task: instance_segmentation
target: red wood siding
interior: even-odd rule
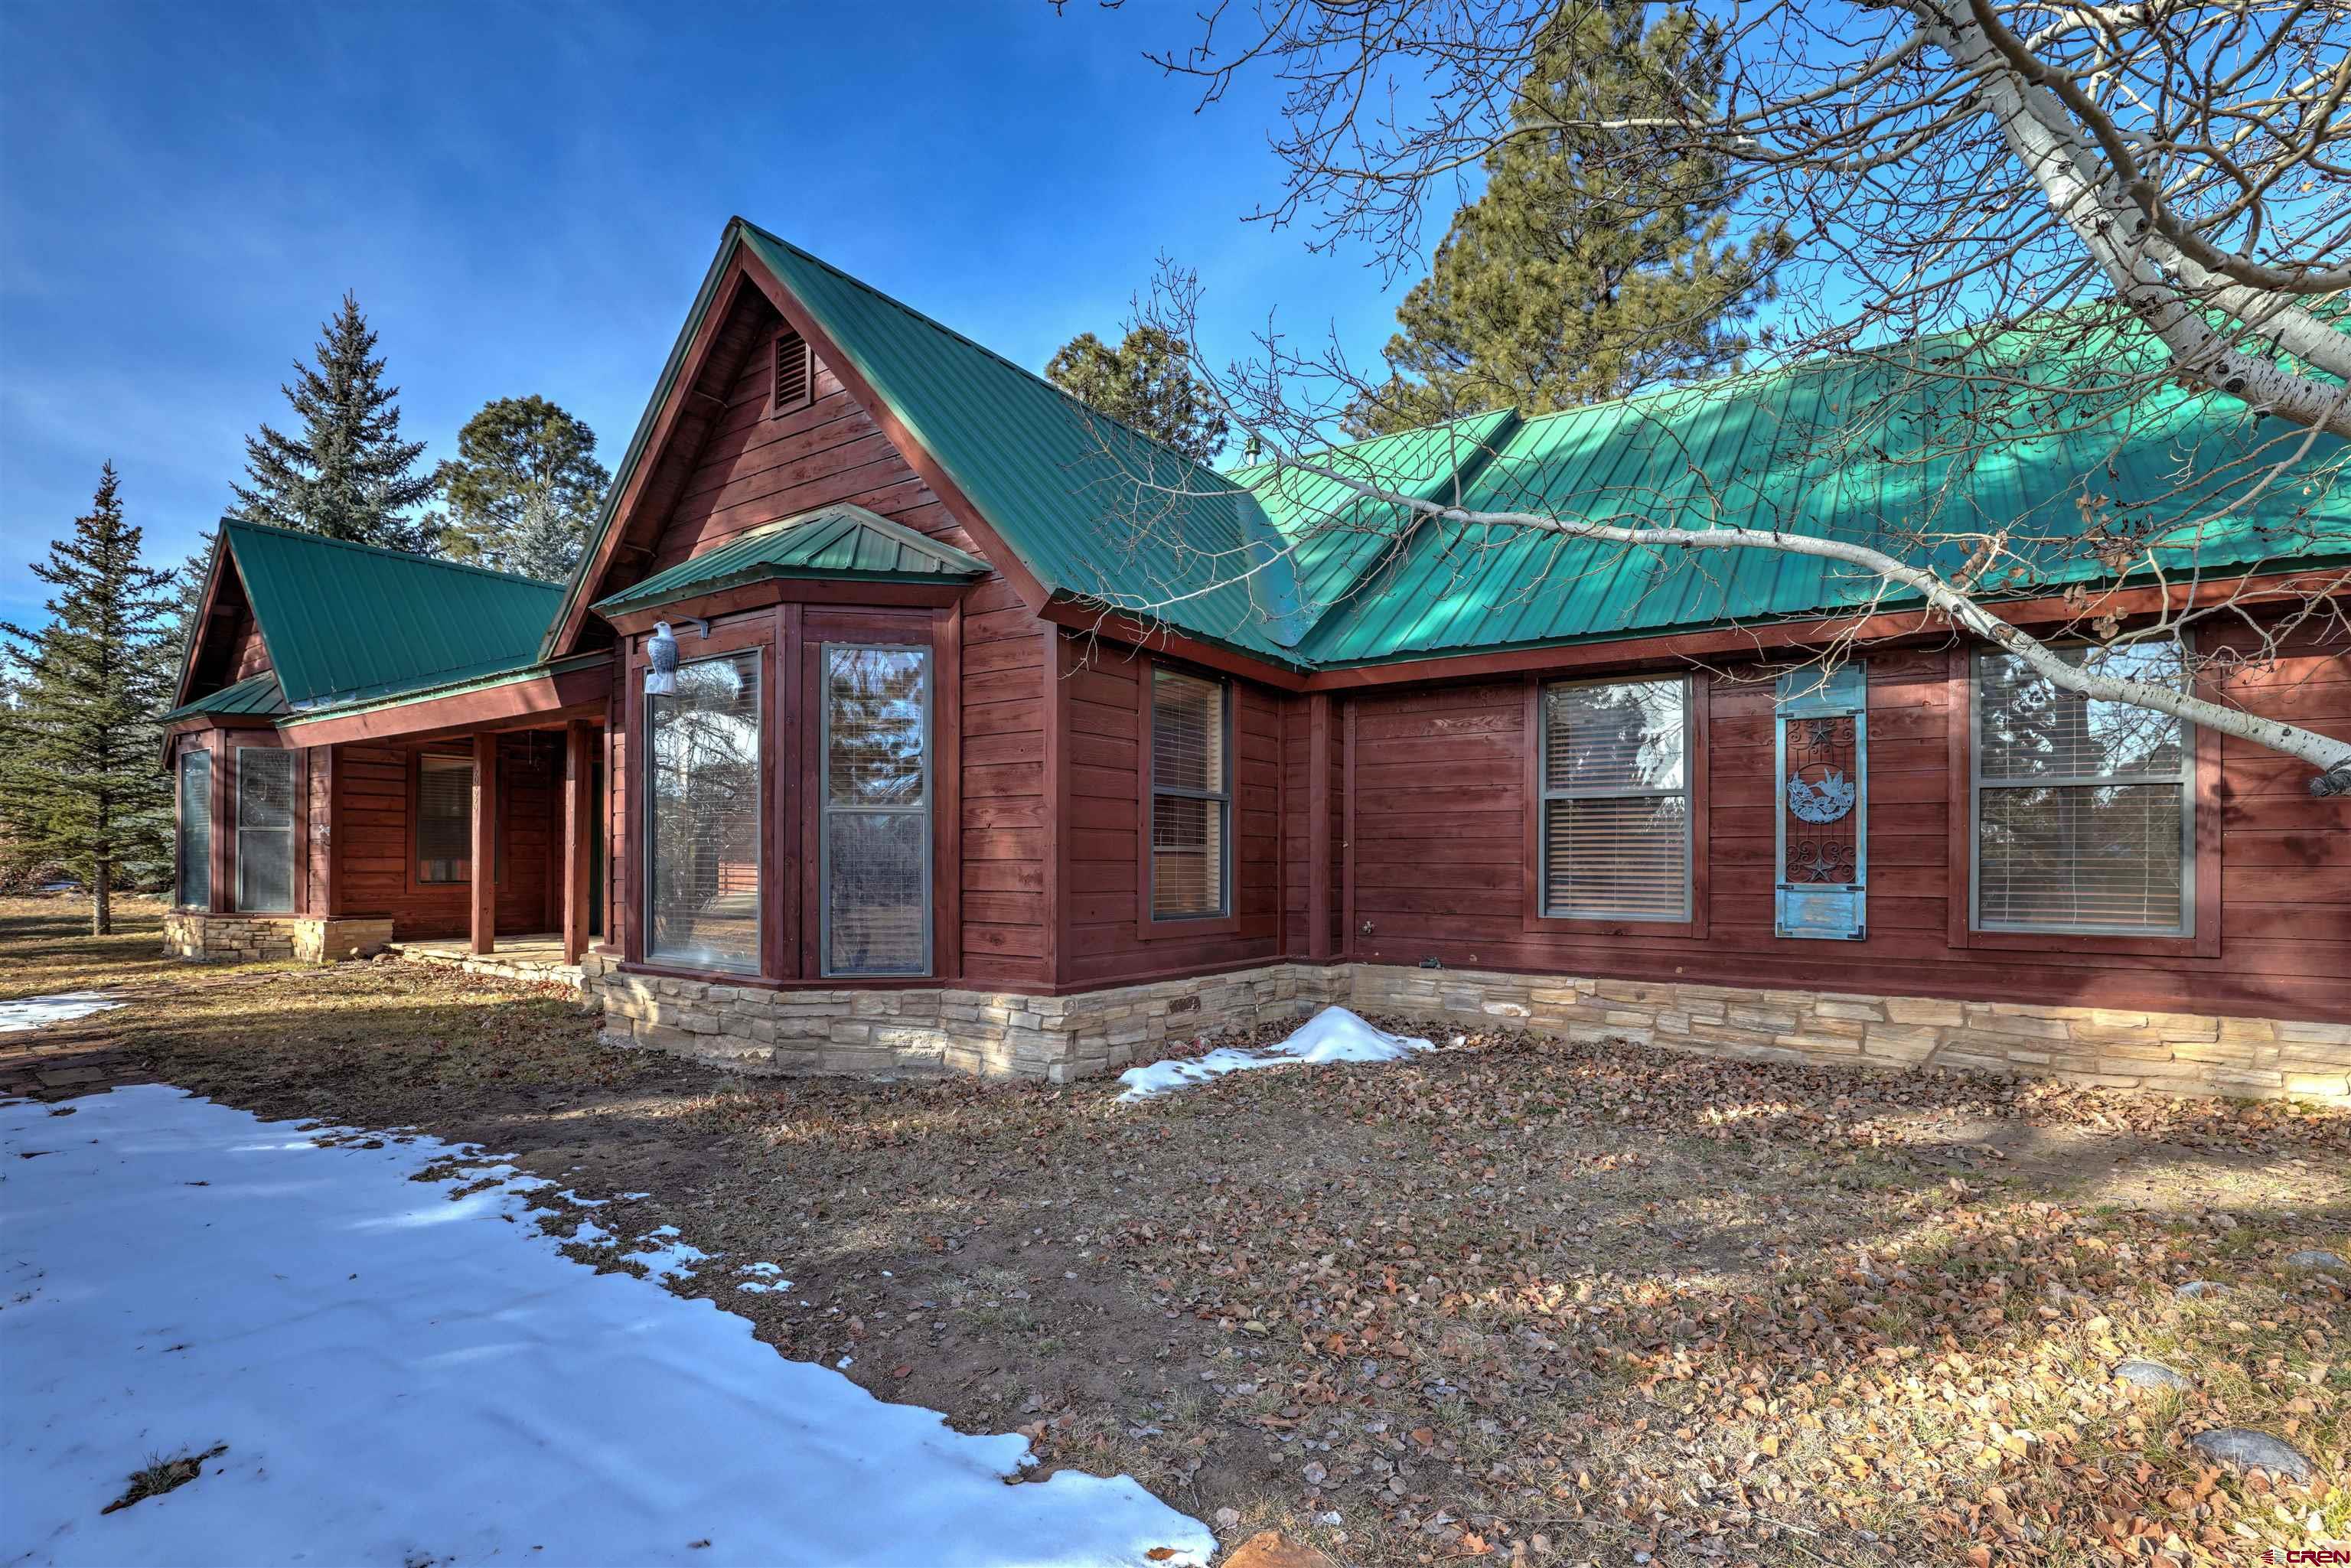
[[[1047,653],[1051,629],[1041,627],[999,577],[977,587],[964,604],[961,711],[961,950],[967,984],[1048,985],[1046,864],[1052,847],[1046,786],[1045,729],[1050,685]]]
[[[1061,984],[1083,987],[1126,983],[1277,958],[1282,955],[1280,815],[1284,695],[1243,681],[1233,680],[1233,904],[1238,929],[1194,940],[1166,934],[1145,938],[1141,932],[1141,747],[1147,720],[1141,662],[1122,649],[1063,634],[1057,642],[1066,698],[1066,793],[1061,813],[1067,854],[1060,966]]]
[[[414,747],[348,745],[335,748],[335,868],[340,915],[392,917],[394,940],[465,935],[469,924],[469,883],[421,883],[414,882],[411,784]],[[504,737],[499,744],[505,863],[497,887],[496,925],[508,936],[555,930],[560,909],[549,902],[550,855],[559,838],[553,822],[559,805],[560,735],[549,732]],[[462,740],[426,747],[459,755],[471,750]]]
[[[2035,936],[2028,952],[1953,944],[1952,900],[1963,930],[1968,868],[1953,860],[1952,805],[1950,728],[1967,723],[1966,693],[1938,651],[1878,653],[1870,657],[1868,936],[1859,942],[1782,940],[1773,936],[1773,737],[1769,685],[1709,682],[1708,789],[1702,801],[1711,848],[1705,936],[1661,937],[1631,922],[1593,934],[1530,931],[1523,909],[1531,872],[1525,852],[1527,685],[1520,680],[1350,699],[1353,755],[1353,956],[1367,961],[1699,982],[2294,1017],[2344,1016],[2351,1001],[2351,800],[2307,796],[2305,766],[2232,739],[2220,744],[2217,778],[2198,803],[2220,836],[2219,951],[2200,956],[2190,942],[2159,956],[2091,937]],[[2351,659],[2340,651],[2304,649],[2273,670],[2222,688],[2252,707],[2351,738]]]

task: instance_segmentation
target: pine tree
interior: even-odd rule
[[[441,547],[453,557],[552,581],[568,577],[577,561],[611,475],[595,458],[596,436],[588,425],[542,396],[492,400],[465,423],[458,436],[458,458],[442,463],[437,476],[449,507],[441,532]]]
[[[434,548],[434,527],[409,515],[436,491],[436,476],[414,471],[425,444],[400,440],[399,387],[382,384],[385,359],[372,356],[377,338],[348,291],[335,318],[322,326],[323,339],[314,346],[315,367],[295,361],[296,382],[280,388],[301,423],[300,434],[290,437],[266,424],[246,441],[247,484],[233,486],[243,517],[348,540],[421,552]]]
[[[1198,462],[1208,463],[1225,442],[1228,423],[1212,395],[1190,371],[1185,342],[1160,328],[1142,324],[1130,330],[1115,350],[1089,332],[1080,334],[1057,351],[1046,368],[1046,378],[1087,404]]]
[[[1516,120],[1535,132],[1506,142],[1487,159],[1485,193],[1458,214],[1425,278],[1408,292],[1385,353],[1391,378],[1356,400],[1344,423],[1358,436],[1407,429],[1502,405],[1534,413],[1609,399],[1651,384],[1690,381],[1733,367],[1749,345],[1738,328],[1771,292],[1765,272],[1774,241],[1767,235],[1742,247],[1728,241],[1729,193],[1720,163],[1702,157],[1663,158],[1639,145],[1639,133],[1563,129],[1564,123],[1675,116],[1692,101],[1710,101],[1722,78],[1718,31],[1687,10],[1667,10],[1645,28],[1648,8],[1635,0],[1568,0],[1552,21],[1517,96]]]
[[[125,523],[111,463],[104,466],[90,512],[76,519],[71,538],[52,542],[48,558],[32,570],[57,591],[46,604],[52,621],[37,632],[0,622],[22,674],[0,755],[0,810],[11,852],[35,862],[61,863],[87,878],[91,890],[93,935],[111,934],[111,894],[118,881],[145,878],[170,862],[171,780],[159,766],[162,735],[157,719],[169,699],[172,573],[141,564],[141,529]]]

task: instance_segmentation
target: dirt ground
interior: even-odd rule
[[[156,1078],[258,1113],[479,1142],[597,1207],[550,1197],[541,1223],[561,1238],[587,1220],[612,1238],[571,1249],[598,1268],[631,1268],[630,1240],[668,1224],[712,1258],[681,1289],[745,1315],[782,1354],[834,1364],[881,1395],[944,1409],[960,1428],[1027,1432],[1045,1466],[1132,1473],[1230,1542],[1274,1527],[1349,1565],[1513,1559],[1563,1563],[2253,1563],[2273,1548],[2351,1541],[2351,1276],[2285,1262],[2298,1249],[2351,1250],[2351,1113],[2268,1105],[2141,1098],[1982,1079],[1757,1065],[1486,1031],[1403,1065],[1249,1071],[1151,1103],[1118,1103],[1114,1087],[747,1079],[597,1043],[594,1020],[563,994],[402,965],[197,969],[153,962],[154,913],[110,945],[77,934],[69,908],[0,903],[0,998],[106,987],[129,1005],[41,1033],[45,1051],[82,1051],[109,1064],[92,1082]],[[2307,1488],[2201,1464],[2189,1437],[2221,1426],[2282,1436],[2314,1463]],[[2189,1392],[2137,1393],[2108,1375],[2127,1355],[2160,1360],[2195,1381]],[[0,1035],[0,1084],[26,1040]]]

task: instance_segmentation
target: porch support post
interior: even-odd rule
[[[564,963],[580,964],[589,943],[590,863],[592,851],[594,802],[590,790],[595,731],[588,722],[575,720],[567,725],[561,825],[562,862],[562,936]]]
[[[494,733],[477,733],[474,737],[473,800],[472,805],[470,948],[477,956],[494,952],[496,869],[498,779],[498,737]]]
[[[1333,955],[1332,931],[1334,917],[1332,880],[1333,811],[1331,787],[1334,744],[1332,702],[1328,693],[1313,693],[1307,698],[1309,708],[1307,802],[1307,952],[1310,962],[1329,962]]]

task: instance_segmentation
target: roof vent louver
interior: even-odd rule
[[[803,407],[812,400],[813,363],[807,343],[798,332],[788,328],[774,337],[772,357],[770,417]]]

